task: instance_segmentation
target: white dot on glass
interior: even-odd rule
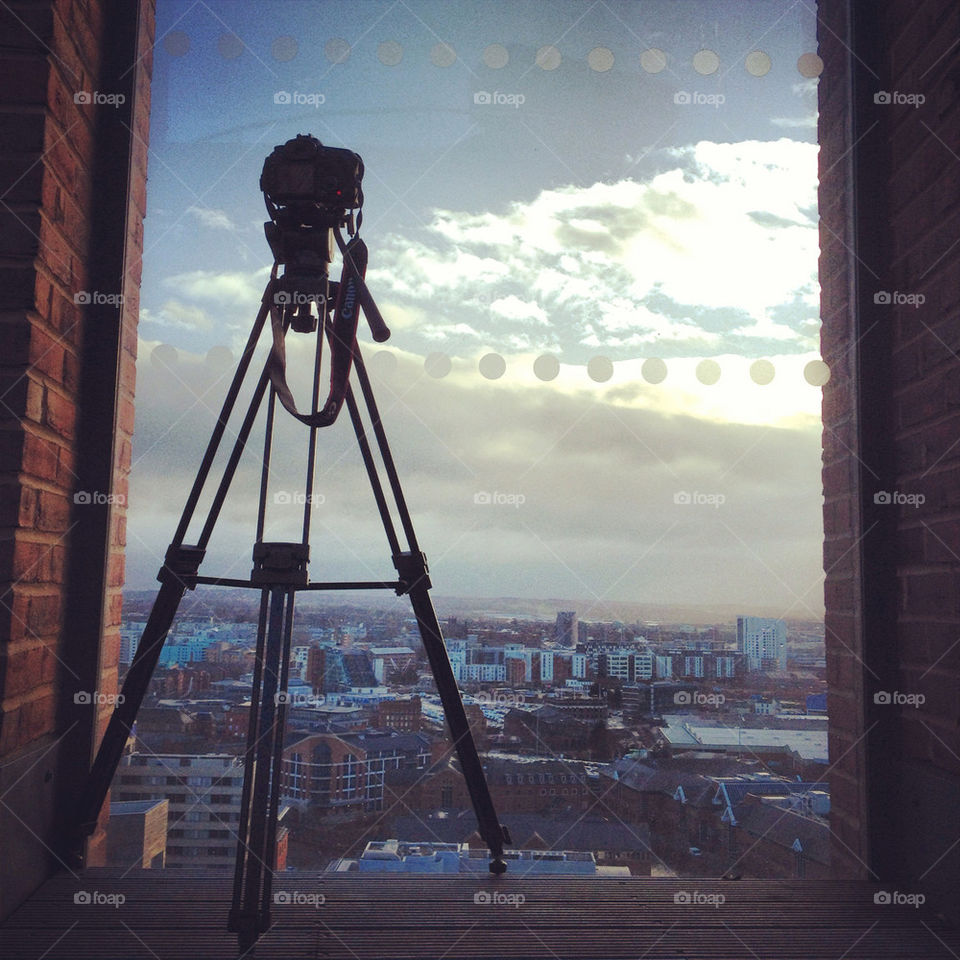
[[[178,353],[175,347],[169,344],[158,344],[151,352],[150,359],[152,364],[159,367],[169,368],[178,362]]]
[[[450,357],[443,353],[431,353],[425,358],[424,365],[425,372],[431,377],[437,379],[441,379],[445,377],[449,374],[452,367],[452,363]]]
[[[656,358],[648,358],[642,365],[641,370],[641,374],[648,383],[657,384],[663,382],[667,375],[667,368],[666,364],[662,359]]]
[[[553,45],[542,46],[538,51],[535,58],[535,64],[544,70],[549,71],[555,70],[560,65],[562,58],[559,50]]]
[[[349,59],[351,52],[351,45],[343,38],[335,37],[328,40],[324,47],[324,54],[326,58],[330,63],[337,64],[344,63]]]
[[[274,39],[271,45],[271,56],[276,60],[280,62],[287,62],[292,60],[297,56],[298,50],[298,43],[296,39],[290,36],[281,36]]]
[[[588,64],[591,69],[597,72],[605,72],[610,70],[614,64],[614,54],[609,48],[603,47],[596,47],[589,52],[587,59]]]
[[[600,356],[592,358],[588,363],[587,368],[588,376],[596,382],[600,383],[608,381],[613,376],[613,364],[607,357]]]
[[[395,354],[388,350],[380,350],[373,354],[368,363],[372,370],[379,376],[383,378],[389,377],[395,373],[398,365],[397,359]]]
[[[486,66],[492,69],[500,69],[506,66],[509,61],[509,54],[507,50],[503,45],[498,43],[487,46],[483,53],[483,61]]]
[[[772,64],[770,57],[764,52],[760,51],[753,51],[745,58],[745,65],[747,72],[756,77],[764,76],[770,71]]]
[[[717,54],[713,50],[704,49],[697,52],[693,58],[693,66],[696,72],[702,75],[709,75],[716,72],[720,64],[720,60]]]
[[[823,60],[815,53],[808,52],[801,55],[797,62],[797,68],[799,73],[803,76],[809,78],[819,77],[823,71],[824,67]]]
[[[211,348],[207,353],[205,357],[205,362],[209,368],[220,370],[230,367],[233,362],[233,355],[231,350],[227,347],[223,345],[218,345]]]
[[[661,50],[657,48],[651,48],[641,52],[640,61],[641,68],[647,73],[654,74],[661,72],[666,68],[667,62],[666,54]]]
[[[479,372],[487,379],[492,380],[499,379],[505,373],[506,367],[506,363],[504,359],[501,355],[494,353],[490,353],[483,356],[478,363]]]
[[[380,62],[387,66],[396,66],[401,62],[403,55],[403,50],[401,45],[395,41],[386,41],[378,44],[377,56]]]
[[[823,360],[817,359],[806,364],[803,371],[804,379],[812,386],[820,387],[826,384],[830,380],[831,372],[829,367]]]
[[[244,44],[240,37],[233,33],[227,33],[220,36],[218,40],[218,53],[224,59],[235,59],[243,53],[244,48]]]
[[[533,368],[535,376],[542,381],[551,381],[559,375],[560,365],[558,358],[550,354],[543,354],[534,361]]]
[[[704,359],[696,366],[696,374],[697,378],[702,384],[710,386],[716,384],[720,378],[721,374],[721,369],[719,364],[715,361],[711,359]]]
[[[455,50],[450,45],[441,42],[436,44],[431,48],[430,55],[430,59],[433,64],[438,67],[449,67],[456,61],[457,57]]]
[[[162,42],[165,52],[172,57],[180,57],[185,55],[190,49],[190,38],[184,31],[178,30],[174,30],[164,36]]]
[[[751,364],[749,371],[750,376],[754,383],[758,385],[767,385],[774,379],[775,373],[774,365],[768,360],[764,359],[760,359]]]

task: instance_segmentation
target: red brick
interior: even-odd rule
[[[72,440],[75,432],[76,408],[74,400],[58,393],[54,390],[48,389],[45,396],[45,412],[44,421],[46,425],[66,439]]]

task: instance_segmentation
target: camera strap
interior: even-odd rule
[[[331,425],[335,422],[344,401],[353,360],[361,301],[361,293],[368,257],[367,245],[355,235],[345,246],[343,267],[332,317],[328,322],[326,332],[331,349],[329,393],[323,407],[315,414],[303,414],[298,411],[286,378],[285,338],[286,333],[281,307],[275,302],[271,303],[270,310],[273,342],[267,364],[267,370],[271,383],[282,406],[295,418],[311,427],[322,427]],[[319,330],[317,335],[321,337],[325,331]]]

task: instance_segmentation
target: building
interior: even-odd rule
[[[579,760],[538,759],[518,756],[512,758],[488,755],[481,758],[492,797],[500,814],[556,814],[566,812],[582,814],[594,804],[600,794],[599,765]],[[401,777],[391,778],[392,787],[405,806],[417,811],[455,810],[470,809],[471,801],[463,777],[455,760],[445,759],[425,773],[417,771],[406,780]]]
[[[391,700],[382,700],[376,707],[376,727],[380,729],[417,733],[421,730],[422,718],[422,703],[419,695]]]
[[[281,790],[285,799],[294,803],[328,808],[351,807],[367,811],[383,809],[386,778],[389,772],[404,769],[426,770],[431,757],[431,739],[422,733],[399,733],[393,732],[314,734],[298,740],[284,750],[282,769]]]
[[[153,869],[160,869],[165,867],[169,804],[167,800],[145,800],[141,801],[110,801],[110,817],[107,829],[107,861],[110,865],[126,868],[137,867]]]
[[[501,821],[508,829],[512,844],[516,849],[547,851],[564,847],[593,854],[598,866],[626,867],[633,876],[649,876],[651,871],[651,855],[649,830],[646,824],[625,822],[601,804],[588,814],[560,812],[532,813],[510,813],[498,811]],[[462,843],[474,848],[483,846],[472,810],[454,811],[422,811],[393,821],[393,828],[398,834],[408,836],[426,833],[434,840],[450,843]]]
[[[489,877],[489,853],[484,849],[475,849],[464,843],[445,843],[434,841],[416,842],[392,840],[370,841],[360,859],[339,859],[332,862],[327,869],[331,872],[356,871],[361,873],[450,874],[478,874]],[[506,849],[504,855],[510,875],[560,875],[597,876],[597,864],[592,854],[566,850],[555,851]],[[486,895],[492,898],[501,896],[510,904],[509,894],[493,892]]]
[[[562,646],[569,648],[575,647],[578,637],[577,614],[573,611],[561,611],[557,613],[555,628],[555,640]]]
[[[786,670],[787,662],[786,633],[786,625],[784,620],[749,616],[739,616],[737,620],[737,651],[745,655],[748,670],[755,672],[766,669]]]
[[[658,717],[677,709],[677,694],[693,694],[697,688],[692,683],[685,681],[674,682],[658,680],[646,683],[625,684],[622,689],[622,704],[625,716],[635,720],[644,717]]]
[[[232,868],[236,851],[240,804],[244,771],[242,758],[227,754],[133,754],[123,758],[113,790],[113,797],[119,801],[168,800],[166,864],[168,868],[189,867]],[[285,828],[278,832],[278,845],[285,840]]]
[[[390,646],[388,647],[373,647],[368,651],[372,661],[372,669],[378,683],[387,684],[398,682],[399,678],[412,666],[416,666],[416,652],[408,646]]]

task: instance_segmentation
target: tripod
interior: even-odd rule
[[[295,598],[298,591],[391,589],[410,600],[482,836],[491,853],[490,871],[497,875],[507,870],[502,851],[511,838],[498,820],[429,593],[430,583],[426,559],[419,546],[356,337],[357,315],[361,306],[377,341],[390,335],[364,282],[366,250],[356,235],[346,244],[340,232],[341,225],[353,226],[352,217],[323,207],[310,225],[288,222],[267,197],[272,220],[264,226],[276,257],[258,312],[158,577],[161,585],[94,762],[79,808],[81,834],[92,833],[185,590],[204,585],[256,588],[261,592],[232,901],[228,927],[238,935],[241,952],[248,950],[271,925],[272,890],[287,703],[286,694]],[[397,574],[397,580],[310,582],[307,571],[318,428],[330,424],[345,401]],[[265,431],[252,571],[248,580],[200,575],[198,570],[268,388]],[[309,426],[301,539],[295,542],[264,541],[276,401]],[[274,342],[239,428],[195,545],[184,541],[269,315]],[[311,414],[298,414],[286,384],[284,339],[289,329],[316,333]],[[382,479],[349,377],[353,368],[403,535],[398,537]],[[320,407],[320,377],[323,340],[330,344],[331,396]],[[332,233],[344,258],[340,284],[328,280],[329,238]],[[303,300],[293,294],[306,287],[312,292]],[[283,278],[277,275],[280,261],[288,264]],[[299,247],[289,238],[305,238]]]

